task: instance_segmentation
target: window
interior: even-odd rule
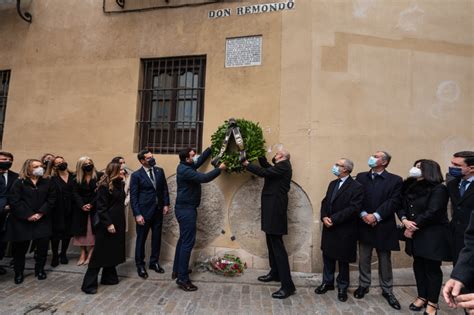
[[[0,71],[0,147],[2,146],[3,134],[4,127],[5,113],[7,101],[9,85],[10,75],[10,70],[3,70],[5,71]]]
[[[202,146],[203,115],[205,83],[205,56],[198,56],[194,57],[186,57],[151,59],[142,60],[143,73],[142,86],[139,92],[141,104],[137,122],[138,134],[138,150],[146,148],[155,153],[168,154],[177,154],[180,150],[190,147],[200,151]]]

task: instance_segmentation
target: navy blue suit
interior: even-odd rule
[[[130,189],[130,195],[132,211],[135,217],[140,215],[144,216],[145,224],[143,225],[136,224],[136,231],[137,235],[135,253],[135,260],[137,267],[144,267],[145,247],[146,239],[151,228],[152,231],[152,250],[149,263],[150,266],[158,262],[161,245],[161,236],[163,220],[163,207],[170,205],[169,198],[168,187],[163,169],[158,167],[151,168],[153,172],[155,183],[153,183],[150,177],[143,167],[131,174]]]

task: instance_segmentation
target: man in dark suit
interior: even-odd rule
[[[466,314],[474,314],[474,293],[469,293],[461,294],[461,291],[474,292],[474,213],[472,211],[469,225],[466,231],[464,240],[465,246],[460,253],[458,260],[451,274],[451,279],[444,285],[443,294],[445,300],[451,308],[452,307],[465,308]]]
[[[450,197],[453,212],[452,215],[451,225],[454,235],[454,241],[453,264],[456,265],[459,253],[464,246],[464,234],[468,225],[471,214],[474,210],[474,151],[462,151],[454,154],[451,163],[452,165],[449,169],[449,174],[455,178],[448,182],[447,186]]]
[[[206,183],[211,181],[221,174],[226,168],[225,164],[221,163],[219,167],[207,173],[201,173],[196,170],[211,156],[211,149],[207,148],[199,157],[193,148],[183,149],[179,154],[180,162],[177,168],[177,173],[176,177],[177,183],[177,193],[175,209],[175,215],[179,225],[180,234],[175,253],[172,278],[177,278],[176,282],[179,288],[185,291],[196,291],[198,288],[190,281],[188,268],[191,253],[195,243],[196,237],[196,230],[197,210],[201,201],[201,184]]]
[[[136,237],[135,259],[138,275],[145,279],[148,277],[145,267],[144,256],[145,258],[145,243],[150,229],[152,233],[152,244],[149,268],[154,270],[158,273],[164,273],[164,269],[159,264],[159,257],[161,245],[161,238],[163,219],[163,215],[168,213],[170,203],[167,183],[165,174],[162,168],[155,166],[156,162],[152,153],[148,150],[143,150],[138,153],[137,158],[143,166],[131,175],[130,186],[130,195],[132,211],[135,217],[137,238]]]
[[[8,199],[13,182],[18,178],[18,174],[14,172],[9,170],[11,167],[14,159],[13,155],[9,152],[4,152],[0,152],[0,240],[2,239],[5,228],[6,220],[8,213],[10,210],[10,205]],[[0,260],[4,258],[6,246],[6,242],[0,241]],[[6,270],[0,266],[0,275],[6,274]]]
[[[358,215],[361,208],[364,196],[364,190],[361,184],[352,179],[350,175],[353,169],[353,161],[342,157],[332,168],[332,172],[338,179],[330,182],[326,195],[321,204],[321,220],[324,224],[322,234],[321,249],[323,253],[323,282],[315,291],[316,294],[323,294],[330,290],[334,290],[334,276],[336,268],[336,260],[338,261],[339,269],[339,274],[336,280],[338,285],[338,299],[343,302],[347,301],[347,290],[349,286],[349,262],[355,262],[357,249],[357,231]]]
[[[288,255],[285,248],[282,236],[288,234],[288,221],[287,217],[288,199],[292,175],[292,167],[290,161],[290,154],[286,151],[282,149],[277,152],[272,161],[274,165],[269,164],[265,157],[259,159],[260,167],[247,161],[243,161],[243,165],[251,172],[259,176],[264,178],[264,185],[261,198],[261,229],[265,232],[268,251],[269,256],[270,272],[266,275],[258,277],[258,280],[264,282],[277,281],[281,281],[281,288],[272,294],[273,298],[284,299],[295,293],[296,289],[292,280],[289,266]]]
[[[368,292],[371,282],[371,260],[373,249],[375,249],[378,257],[379,279],[382,290],[382,295],[393,308],[398,310],[402,308],[393,293],[393,276],[391,260],[391,251],[400,251],[398,233],[395,217],[396,212],[400,206],[401,199],[400,198],[402,183],[402,177],[390,173],[386,170],[392,157],[385,151],[377,151],[374,155],[370,156],[368,163],[371,170],[367,172],[362,172],[357,175],[356,180],[363,185],[365,192],[364,200],[362,206],[359,216],[359,286],[354,293],[354,298],[361,299]]]

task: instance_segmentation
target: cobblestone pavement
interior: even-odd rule
[[[250,270],[243,276],[236,278],[226,278],[208,273],[195,272],[191,275],[199,289],[195,292],[182,292],[170,278],[170,266],[165,264],[166,273],[162,275],[151,271],[148,280],[141,279],[136,275],[132,260],[119,267],[120,283],[114,286],[100,286],[97,295],[86,295],[79,290],[86,267],[77,267],[72,259],[69,265],[61,265],[53,270],[47,269],[48,279],[39,282],[34,276],[30,258],[25,273],[25,281],[20,285],[13,284],[13,271],[9,269],[7,275],[0,276],[0,314],[137,314],[343,314],[416,314],[408,310],[408,306],[416,295],[416,291],[410,269],[395,269],[395,285],[394,292],[402,305],[402,311],[393,310],[381,296],[380,288],[374,286],[363,300],[356,300],[352,296],[355,287],[350,288],[348,301],[344,303],[337,301],[336,291],[330,291],[324,295],[315,295],[314,289],[321,279],[321,274],[312,274],[294,273],[293,277],[297,286],[297,293],[286,300],[276,300],[271,298],[270,294],[278,289],[276,283],[267,286],[254,279],[264,271]],[[451,310],[440,300],[441,311],[437,314],[463,314],[460,310]],[[357,272],[351,272],[352,284],[356,284]]]

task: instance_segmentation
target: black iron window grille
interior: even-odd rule
[[[190,57],[162,58],[158,59],[142,59],[143,73],[142,86],[139,92],[141,105],[139,111],[137,126],[138,132],[138,150],[147,148],[154,153],[167,154],[177,154],[180,150],[190,147],[201,152],[202,146],[203,114],[204,101],[206,56],[192,56]]]
[[[0,69],[0,149],[2,145],[3,135],[4,125],[6,109],[8,93],[10,78],[10,70],[5,70],[1,71]]]

